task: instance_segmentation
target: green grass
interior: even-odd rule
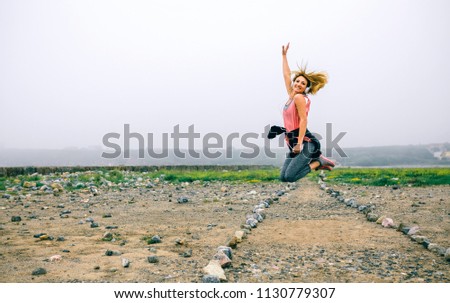
[[[253,170],[227,171],[205,170],[200,171],[196,170],[161,170],[149,173],[146,175],[151,178],[161,178],[166,181],[175,182],[191,182],[196,180],[203,181],[240,181],[254,183],[279,180],[279,169],[275,168],[271,169],[257,169]]]
[[[354,184],[374,186],[409,185],[414,186],[446,185],[450,185],[450,168],[338,168],[326,173],[327,182],[341,184]],[[310,174],[311,179],[316,180],[317,173]]]

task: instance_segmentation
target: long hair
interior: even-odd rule
[[[325,72],[307,72],[306,69],[306,65],[304,66],[298,66],[299,69],[296,71],[290,72],[294,75],[293,80],[294,82],[299,76],[303,76],[307,81],[307,86],[309,89],[309,93],[313,95],[315,94],[321,89],[328,83],[328,74]]]

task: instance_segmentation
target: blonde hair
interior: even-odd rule
[[[321,89],[328,83],[328,74],[325,72],[307,72],[306,69],[306,65],[301,67],[298,66],[299,70],[290,73],[294,75],[293,80],[294,82],[299,76],[303,76],[307,81],[307,86],[309,89],[309,93],[313,95],[315,94]]]

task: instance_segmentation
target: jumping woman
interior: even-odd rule
[[[316,94],[328,81],[327,74],[322,72],[307,72],[306,68],[302,67],[297,71],[291,72],[287,59],[287,52],[289,48],[289,42],[286,46],[282,46],[282,55],[283,75],[288,97],[289,97],[283,108],[284,129],[279,127],[272,127],[271,132],[278,134],[285,131],[285,139],[290,151],[287,156],[280,173],[280,180],[284,182],[294,182],[302,178],[313,170],[323,169],[330,170],[336,165],[332,161],[321,155],[319,140],[312,135],[307,129],[308,123],[308,115],[311,103],[310,95]]]

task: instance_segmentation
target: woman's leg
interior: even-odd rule
[[[286,170],[293,159],[290,155],[290,153],[287,153],[286,156],[286,158],[281,169],[280,174],[280,181],[283,182],[287,182],[285,176]]]
[[[284,171],[284,176],[283,174],[284,180],[281,181],[288,182],[294,182],[302,178],[308,174],[311,170],[310,164],[311,160],[311,151],[315,149],[311,142],[305,142],[303,146],[302,152],[295,157],[291,159]],[[284,164],[286,165],[287,160]]]

